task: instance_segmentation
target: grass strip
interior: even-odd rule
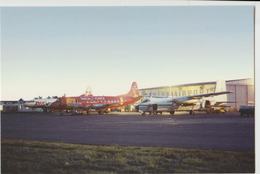
[[[31,174],[40,173],[51,173],[55,174],[64,173],[75,173],[79,174],[84,173],[224,173],[254,173],[255,167],[255,159],[254,152],[237,152],[213,150],[201,150],[158,147],[146,147],[124,146],[110,145],[112,146],[92,145],[86,145],[59,143],[34,141],[16,140],[5,140],[7,139],[1,141],[1,163],[2,173],[14,174],[21,173]]]

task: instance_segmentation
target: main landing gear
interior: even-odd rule
[[[173,115],[174,115],[175,111],[170,111],[170,114]]]
[[[98,111],[98,114],[103,115],[104,113],[104,111]]]
[[[193,115],[194,113],[193,109],[192,111],[191,109],[189,112],[190,115]]]

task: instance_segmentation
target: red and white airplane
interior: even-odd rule
[[[73,97],[64,97],[66,96],[61,97],[50,105],[50,110],[63,112],[65,111],[70,112],[77,112],[81,113],[85,112],[88,114],[91,110],[95,110],[96,111],[100,114],[102,114],[109,111],[110,110],[136,103],[136,102],[142,98],[139,94],[139,91],[136,82],[133,82],[130,90],[127,94],[115,96],[100,96],[86,95],[84,94],[79,96]]]

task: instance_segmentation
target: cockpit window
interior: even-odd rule
[[[141,102],[144,103],[146,103],[150,101],[149,99],[145,99]]]

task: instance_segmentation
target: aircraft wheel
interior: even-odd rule
[[[190,110],[189,114],[192,115],[194,114],[194,111],[192,110]]]
[[[152,106],[153,114],[157,115],[158,113],[157,108],[158,110],[158,108],[157,104],[153,104]]]
[[[173,115],[174,115],[175,111],[171,111],[170,114]]]

